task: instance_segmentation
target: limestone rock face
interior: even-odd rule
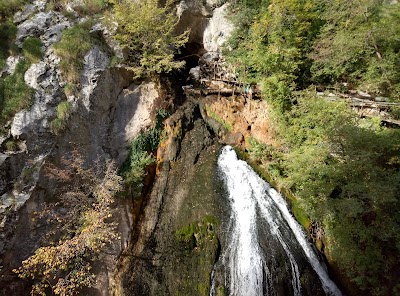
[[[26,144],[26,148],[15,154],[3,154],[5,148],[0,148],[0,265],[4,267],[0,271],[0,295],[26,295],[26,283],[15,276],[4,281],[3,275],[13,275],[12,269],[17,267],[39,246],[45,230],[34,223],[34,214],[42,204],[56,198],[54,194],[56,185],[49,181],[42,169],[45,163],[57,163],[75,147],[79,148],[88,164],[92,165],[99,159],[114,159],[120,166],[127,155],[129,142],[143,129],[151,125],[156,107],[161,105],[162,95],[157,84],[149,81],[132,83],[132,75],[121,68],[109,68],[111,52],[119,57],[123,55],[122,50],[106,38],[109,33],[100,25],[94,26],[91,34],[102,35],[108,46],[94,46],[84,57],[84,64],[76,94],[66,97],[64,90],[65,85],[59,68],[60,58],[54,53],[52,45],[59,41],[65,29],[82,19],[69,20],[62,13],[54,11],[45,11],[47,0],[34,0],[13,17],[18,29],[16,39],[17,46],[21,47],[27,37],[39,37],[43,44],[43,59],[39,62],[31,65],[24,77],[26,84],[34,89],[34,99],[31,108],[18,112],[13,118],[10,130],[5,138],[0,141],[13,139]],[[229,33],[230,25],[224,18],[225,5],[215,9],[220,4],[215,0],[209,0],[205,2],[185,0],[178,5],[179,25],[177,31],[191,29],[190,41],[209,51],[218,51]],[[208,160],[207,148],[212,142],[208,129],[199,120],[198,110],[193,111],[186,108],[175,123],[190,131],[187,135],[184,146],[180,144],[182,139],[172,141],[169,149],[165,154],[167,160],[179,161],[179,157],[186,159],[195,166]],[[98,284],[95,291],[91,290],[89,295],[109,295],[110,274],[116,265],[116,258],[128,244],[132,230],[132,204],[126,200],[117,202],[114,217],[118,225],[118,233],[121,239],[114,243],[109,254],[102,262],[103,266],[97,267]],[[72,113],[63,132],[57,135],[51,133],[50,122],[57,116],[57,104],[66,99],[72,103]],[[7,59],[7,64],[0,74],[3,77],[11,74],[22,57]],[[185,162],[181,160],[173,180],[179,183],[181,178],[179,174],[185,169]],[[69,1],[66,8],[72,12],[77,1]],[[178,200],[171,205],[171,213],[176,205],[186,206]],[[191,180],[197,180],[194,167],[191,171]],[[206,176],[212,164],[210,161],[202,176]],[[198,68],[191,73],[198,78],[201,70]],[[196,141],[196,149],[184,148]],[[165,271],[173,270],[173,266],[167,265]],[[199,189],[191,194],[200,195],[200,184]],[[189,180],[184,187],[190,189]],[[185,216],[187,224],[193,222]],[[178,126],[173,126],[174,130],[179,130]],[[216,150],[211,153],[215,156]]]
[[[118,164],[122,164],[126,157],[128,152],[129,141],[138,136],[141,130],[151,125],[151,112],[159,96],[156,86],[152,81],[148,83],[143,83],[139,85],[131,84],[128,88],[123,90],[119,96],[115,109],[113,130],[111,134],[114,153]]]
[[[35,89],[34,102],[32,106],[29,110],[22,110],[16,114],[13,120],[11,128],[11,135],[16,138],[26,138],[29,134],[31,138],[34,134],[43,133],[48,129],[50,119],[55,116],[56,106],[61,100],[61,89],[59,83],[59,74],[54,64],[45,59],[46,60],[32,65],[26,72],[24,77],[26,84]]]
[[[8,75],[12,75],[15,71],[15,69],[17,65],[23,58],[23,57],[19,55],[17,56],[9,56],[6,60],[6,64],[4,68],[0,71],[0,76],[1,78],[4,74]]]
[[[209,52],[214,51],[220,51],[222,46],[226,41],[233,29],[233,24],[229,22],[225,15],[230,4],[226,3],[220,7],[216,8],[213,12],[213,14],[204,32],[203,39],[204,49]]]
[[[19,11],[15,14],[13,19],[14,23],[20,23],[26,20],[31,16],[36,13],[45,9],[46,4],[47,0],[34,0],[36,1],[32,1],[32,3],[27,5],[20,11]]]
[[[226,17],[227,10],[229,6],[228,2],[218,8],[219,1],[209,0],[204,4],[198,1],[182,0],[177,6],[177,14],[179,18],[179,22],[177,27],[179,32],[182,32],[190,28],[190,32],[189,43],[199,43],[204,49],[206,51],[220,51],[223,44],[233,29],[233,26]]]
[[[66,99],[64,91],[65,82],[59,69],[60,58],[54,53],[52,45],[60,40],[63,31],[74,24],[60,13],[53,11],[44,11],[47,0],[37,0],[26,6],[22,12],[16,14],[14,19],[18,26],[16,41],[17,46],[21,47],[25,39],[29,37],[41,38],[43,57],[41,61],[31,65],[24,75],[24,79],[27,85],[34,89],[34,96],[31,108],[17,112],[11,123],[10,129],[0,140],[0,144],[9,139],[27,146],[16,153],[7,152],[5,146],[0,148],[0,266],[0,295],[27,295],[30,288],[13,273],[12,269],[16,268],[43,243],[41,239],[47,230],[34,223],[35,213],[44,203],[54,198],[55,184],[49,181],[42,167],[45,163],[57,163],[64,157],[70,154],[74,146],[79,147],[83,157],[88,164],[92,165],[99,159],[109,159],[111,151],[119,154],[118,148],[111,149],[110,136],[114,122],[113,112],[120,92],[130,84],[131,76],[122,69],[109,69],[110,52],[96,45],[86,54],[77,94],[68,98],[72,104],[72,113],[63,132],[57,135],[51,132],[50,123],[56,116],[58,103]],[[129,200],[121,200],[115,204],[115,215],[113,219],[118,223],[117,233],[121,240],[115,241],[100,267],[95,267],[100,285],[89,295],[108,295],[108,272],[114,268],[116,259],[129,240],[132,226],[131,215],[131,204]],[[12,74],[16,65],[23,57],[8,58],[6,66],[1,72],[2,77]]]
[[[96,87],[99,76],[106,68],[109,64],[109,58],[106,53],[103,52],[98,46],[94,46],[86,55],[84,58],[84,68],[81,77],[81,81],[82,91],[81,89],[83,103],[88,110],[90,110],[91,104],[90,99],[91,95]]]
[[[208,7],[204,6],[198,1],[192,1],[182,0],[177,6],[177,13],[179,20],[177,27],[179,32],[180,33],[190,28],[189,42],[197,43],[201,44],[202,42],[204,30],[206,27],[208,22],[208,18],[211,17],[211,11]]]

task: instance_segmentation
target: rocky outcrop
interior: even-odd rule
[[[101,74],[109,65],[110,60],[108,55],[97,46],[95,46],[84,56],[84,68],[80,78],[81,91],[79,99],[83,101],[83,103],[87,110],[90,110],[92,104],[90,100],[92,94],[97,86],[98,80]]]
[[[228,20],[226,15],[229,7],[229,3],[226,3],[220,7],[214,9],[213,14],[209,21],[207,26],[204,31],[203,36],[203,45],[205,50],[209,52],[216,51],[220,51],[222,46],[227,40],[230,34],[233,30],[233,24]]]
[[[3,268],[0,272],[0,295],[27,295],[30,289],[26,282],[18,278],[11,270],[17,267],[43,243],[47,227],[35,223],[35,214],[45,202],[55,202],[57,198],[55,184],[48,179],[41,167],[46,163],[60,164],[61,159],[67,155],[75,148],[80,151],[87,165],[94,165],[96,161],[116,157],[121,162],[126,152],[127,142],[138,134],[141,128],[145,128],[151,124],[151,117],[154,113],[152,104],[158,97],[157,86],[153,83],[137,83],[134,99],[118,95],[132,92],[132,87],[124,91],[131,83],[132,75],[123,69],[109,68],[111,51],[105,47],[95,46],[85,55],[78,93],[67,98],[72,104],[72,113],[66,122],[64,131],[56,136],[50,129],[50,121],[55,118],[58,103],[66,99],[63,88],[65,84],[58,67],[60,60],[53,52],[52,44],[60,40],[63,30],[73,24],[60,13],[52,11],[44,12],[45,1],[35,1],[14,17],[18,23],[17,44],[21,45],[26,37],[36,37],[42,39],[44,56],[40,62],[31,65],[25,75],[26,84],[34,89],[34,102],[30,109],[18,112],[13,119],[10,133],[7,137],[26,145],[25,153],[14,153],[0,154],[0,264]],[[130,240],[132,229],[132,201],[120,199],[114,206],[114,219],[118,226],[118,235],[120,239],[115,241],[108,250],[101,263],[94,267],[98,281],[97,286],[87,292],[91,295],[108,295],[109,275],[115,266],[117,258]],[[15,60],[9,60],[3,75],[12,73]]]
[[[152,82],[132,82],[131,75],[122,68],[109,68],[112,49],[117,48],[116,56],[122,56],[122,51],[105,35],[105,41],[110,46],[94,46],[85,56],[78,92],[67,97],[64,92],[64,83],[58,66],[61,60],[54,53],[52,45],[60,40],[63,31],[80,20],[69,20],[61,12],[45,11],[46,0],[35,0],[14,16],[14,21],[19,25],[15,43],[21,47],[27,37],[36,37],[42,39],[44,56],[40,62],[31,65],[25,75],[25,82],[36,91],[31,109],[18,112],[12,121],[10,133],[6,138],[17,140],[27,146],[16,153],[0,154],[0,265],[4,266],[0,273],[0,295],[25,295],[29,289],[26,282],[18,279],[11,271],[41,245],[46,227],[35,223],[35,213],[43,203],[57,201],[55,186],[43,173],[42,166],[46,163],[59,164],[61,159],[75,148],[82,152],[85,161],[90,166],[100,159],[114,159],[119,165],[126,158],[129,141],[150,125],[156,109],[162,105],[159,85]],[[123,291],[129,296],[131,292],[152,291],[164,295],[180,289],[183,294],[208,289],[201,285],[208,281],[212,266],[218,255],[219,244],[215,239],[214,222],[206,220],[206,216],[218,216],[214,175],[209,173],[215,166],[217,147],[213,133],[203,121],[197,103],[190,102],[170,118],[166,126],[170,136],[159,151],[160,171],[147,204],[140,229],[139,241],[133,245],[131,235],[133,231],[132,200],[119,200],[114,209],[120,239],[114,242],[100,264],[94,267],[98,277],[97,286],[85,292],[91,295],[108,295],[108,290]],[[225,5],[214,11],[220,5],[214,1],[208,1],[204,4],[193,1],[182,1],[178,9],[180,16],[180,30],[192,29],[190,42],[197,43],[201,48],[207,43],[207,50],[219,51],[229,29],[229,25],[223,25]],[[135,261],[131,258],[122,270],[127,266],[138,264],[138,268],[110,279],[110,274],[114,269],[118,258],[130,243],[131,255],[143,258],[148,256],[154,258],[155,263],[148,263],[144,260]],[[72,112],[62,132],[56,135],[51,132],[50,123],[56,116],[57,105],[66,98],[72,105]],[[192,224],[201,226],[190,238],[190,242],[177,240],[176,231]],[[9,58],[1,75],[10,75],[21,57]],[[100,36],[109,34],[101,25],[93,26],[92,33]],[[137,273],[144,273],[138,285]],[[198,260],[203,260],[204,265],[198,266]],[[213,239],[209,241],[203,239],[210,235]],[[175,279],[180,268],[183,272]],[[66,8],[73,11],[73,4]],[[188,250],[194,257],[187,256]]]
[[[202,55],[204,52],[219,51],[233,29],[233,26],[227,17],[227,13],[229,5],[228,3],[221,5],[219,5],[218,1],[208,1],[204,4],[198,1],[190,1],[182,0],[177,7],[177,14],[179,18],[179,22],[176,29],[180,32],[190,29],[189,43],[195,43],[200,45],[200,49],[196,53]]]
[[[218,201],[218,189],[215,169],[218,150],[219,146],[214,144],[214,137],[210,132],[201,117],[198,104],[193,102],[187,102],[172,116],[166,122],[167,138],[158,150],[158,158],[160,162],[159,173],[148,198],[138,231],[138,238],[125,253],[115,276],[115,285],[113,291],[115,295],[189,295],[198,295],[208,292],[210,285],[210,276],[212,267],[218,256],[219,244],[216,234],[217,221],[220,216]],[[187,235],[187,239],[180,239],[182,235]],[[193,233],[189,232],[192,226]]]
[[[126,159],[128,152],[129,142],[138,135],[141,130],[151,125],[152,119],[152,111],[155,107],[160,99],[156,84],[153,82],[138,84],[132,84],[127,88],[125,89],[119,94],[113,117],[116,118],[113,125],[111,134],[110,134],[112,146],[112,155],[119,165]]]

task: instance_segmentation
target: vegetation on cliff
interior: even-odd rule
[[[61,41],[54,45],[55,53],[59,56],[61,60],[59,65],[65,80],[71,84],[79,84],[80,74],[83,69],[84,63],[84,57],[91,48],[95,42],[95,38],[91,36],[90,31],[93,21],[85,21],[63,31]]]
[[[399,293],[400,288],[396,274],[398,268],[400,239],[399,228],[400,130],[382,127],[379,118],[367,119],[359,118],[345,103],[331,102],[316,95],[316,89],[334,89],[341,90],[358,89],[370,92],[378,96],[386,96],[393,101],[399,101],[400,74],[398,67],[400,60],[400,32],[397,23],[400,12],[400,3],[394,2],[369,0],[360,2],[315,0],[261,1],[238,1],[232,8],[236,29],[230,41],[231,51],[226,52],[230,61],[236,65],[248,83],[260,82],[263,95],[273,108],[277,134],[282,145],[275,147],[253,143],[252,155],[261,161],[281,187],[286,187],[295,195],[298,204],[312,220],[321,222],[320,234],[325,244],[325,253],[342,276],[342,282],[351,294],[362,291],[371,295],[386,295]]]
[[[128,157],[122,167],[121,172],[124,182],[124,188],[128,196],[133,197],[137,197],[141,194],[143,186],[143,180],[146,173],[145,168],[156,161],[152,153],[155,152],[159,145],[161,138],[160,139],[163,129],[163,119],[167,117],[168,114],[165,110],[161,109],[156,114],[155,122],[152,128],[146,130],[142,130],[138,136],[134,139],[132,141],[130,145]]]
[[[51,165],[47,166],[47,172],[49,177],[59,183],[61,200],[55,204],[48,205],[38,214],[38,218],[41,223],[50,223],[51,230],[47,235],[46,241],[40,242],[44,245],[37,249],[34,254],[22,262],[22,266],[14,271],[18,273],[20,277],[33,280],[32,295],[45,295],[49,291],[56,295],[73,295],[83,287],[92,287],[95,283],[95,277],[92,271],[92,263],[101,256],[111,242],[117,238],[115,231],[115,225],[111,220],[112,215],[111,208],[115,195],[121,188],[121,180],[112,162],[108,161],[102,163],[98,162],[98,167],[88,168],[78,153],[74,151],[71,159],[62,161],[65,168],[56,167]]]

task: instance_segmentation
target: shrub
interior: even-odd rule
[[[121,175],[123,176],[125,189],[129,194],[135,196],[140,195],[143,184],[142,183],[145,173],[145,167],[155,162],[155,159],[150,153],[157,149],[160,142],[160,138],[162,130],[162,121],[168,114],[164,109],[160,109],[156,116],[156,121],[153,128],[141,132],[131,143],[128,157],[121,169]]]
[[[76,86],[75,84],[67,83],[64,87],[64,92],[66,96],[70,96],[75,94],[76,90]]]
[[[92,21],[89,21],[75,25],[71,28],[64,30],[60,42],[54,45],[55,52],[61,59],[60,68],[66,81],[73,84],[79,83],[80,73],[83,68],[83,59],[85,55],[91,48],[94,42],[94,38],[90,34],[90,29],[92,25]]]
[[[71,113],[72,104],[71,103],[67,101],[62,101],[64,102],[59,103],[57,107],[57,117],[63,120],[67,120],[69,117]]]
[[[23,5],[28,2],[25,0],[0,0],[0,21],[9,17],[10,16],[23,6]]]
[[[14,152],[18,150],[18,144],[13,140],[9,140],[5,142],[5,146],[7,151],[11,151]]]
[[[43,54],[41,47],[42,47],[42,43],[40,39],[32,37],[29,37],[24,40],[22,47],[25,58],[31,63],[35,63],[39,62],[42,58]]]
[[[63,130],[64,130],[65,126],[65,122],[63,120],[59,118],[56,118],[51,121],[50,126],[52,132],[57,135]]]
[[[103,11],[109,6],[109,2],[106,0],[84,0],[81,6],[76,7],[77,12],[81,15],[90,15],[97,14]]]

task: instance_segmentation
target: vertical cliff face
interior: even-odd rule
[[[158,85],[152,82],[141,82],[133,83],[131,74],[123,69],[110,67],[111,50],[103,39],[102,33],[95,25],[92,34],[105,45],[92,47],[84,57],[78,92],[73,95],[66,95],[64,91],[65,82],[62,77],[59,68],[60,58],[54,54],[53,45],[60,40],[63,30],[70,27],[80,19],[69,20],[59,12],[45,10],[46,1],[35,1],[14,16],[18,28],[16,43],[19,47],[29,37],[39,38],[42,42],[43,58],[36,63],[32,64],[25,74],[25,83],[34,89],[34,99],[31,107],[16,114],[9,125],[8,132],[1,138],[1,142],[10,141],[17,143],[18,149],[11,151],[3,144],[0,153],[0,221],[0,264],[3,268],[0,272],[1,295],[23,295],[29,292],[29,282],[17,278],[12,269],[16,268],[39,247],[45,243],[49,225],[37,223],[35,212],[41,210],[44,203],[57,203],[57,189],[54,182],[48,178],[42,168],[45,163],[59,165],[64,157],[70,156],[73,149],[79,150],[86,164],[91,167],[97,160],[113,159],[120,165],[126,156],[130,139],[138,135],[139,131],[151,124],[155,108],[161,104]],[[119,199],[114,206],[114,219],[118,225],[117,229],[119,240],[114,242],[100,264],[95,265],[98,282],[91,294],[108,294],[108,275],[115,265],[115,261],[130,239],[132,227],[132,204],[130,200]],[[66,122],[64,130],[56,134],[51,130],[50,123],[57,115],[57,104],[68,99],[72,107],[70,116]],[[13,72],[13,59],[24,59],[21,56],[10,58],[1,76],[5,77]]]
[[[83,20],[76,17],[73,3],[67,7],[74,16],[72,19],[57,11],[49,10],[45,0],[37,0],[28,5],[13,17],[17,27],[16,45],[20,47],[27,38],[33,37],[41,39],[43,57],[31,65],[24,75],[25,83],[35,91],[32,106],[17,113],[8,125],[8,131],[0,138],[1,144],[11,140],[17,144],[17,149],[10,151],[4,144],[0,148],[0,252],[0,289],[2,295],[26,294],[29,289],[29,282],[20,279],[11,271],[45,242],[49,225],[36,223],[35,212],[41,209],[43,204],[58,202],[56,184],[47,177],[43,169],[44,164],[60,164],[63,157],[70,155],[73,149],[78,149],[87,165],[92,165],[99,159],[112,159],[120,166],[128,154],[129,142],[139,134],[140,130],[151,125],[156,111],[159,107],[172,106],[183,98],[166,95],[159,83],[148,81],[133,81],[130,73],[121,68],[110,67],[111,55],[120,53],[99,24],[92,27],[91,35],[99,40],[101,45],[95,45],[85,54],[77,91],[72,94],[65,92],[66,83],[60,70],[60,59],[54,52],[53,45],[60,41],[63,31]],[[91,295],[106,295],[120,287],[126,292],[136,288],[134,278],[117,276],[110,279],[121,253],[130,245],[140,252],[174,252],[176,240],[175,231],[194,223],[200,223],[207,235],[215,235],[206,228],[216,223],[203,218],[213,214],[214,204],[212,177],[207,175],[215,163],[211,160],[216,152],[213,136],[201,119],[198,106],[195,104],[178,112],[180,119],[171,119],[169,127],[176,130],[179,124],[182,128],[179,141],[175,140],[164,153],[160,169],[163,173],[156,181],[152,195],[147,203],[152,204],[154,196],[171,202],[159,204],[159,211],[146,206],[145,211],[155,211],[141,227],[152,229],[150,234],[140,233],[133,241],[131,236],[135,227],[132,220],[133,206],[131,200],[119,200],[115,205],[113,218],[118,224],[117,232],[120,239],[113,244],[102,261],[96,264],[97,285],[89,291]],[[225,8],[218,8],[217,3],[197,4],[193,0],[179,3],[180,19],[179,30],[192,29],[191,44],[196,46],[188,45],[188,54],[217,51],[231,28],[220,19]],[[192,285],[206,277],[218,253],[218,244],[215,240],[210,244],[204,245],[205,257],[181,257],[181,253],[175,256],[181,261],[179,266],[184,267],[189,260],[194,267],[198,258],[206,260],[202,277],[186,282],[185,287],[190,290]],[[177,288],[179,283],[172,280],[179,271],[175,265],[169,263],[162,268],[166,281],[153,280],[161,275],[153,269],[148,272],[151,281],[143,284],[152,291],[168,282],[165,291]],[[56,134],[51,128],[51,121],[57,117],[57,105],[64,100],[71,104],[71,115],[65,123],[64,129]],[[204,183],[192,185],[200,179],[211,186],[208,204],[199,210],[190,208],[199,196]],[[1,71],[2,78],[12,74],[18,61],[25,58],[21,55],[8,58],[6,67]],[[196,248],[184,238],[178,244],[188,252],[196,253]],[[156,249],[147,247],[156,236],[160,242]],[[179,174],[186,169],[188,162],[192,167],[186,179]],[[195,270],[185,270],[180,278],[191,274]],[[174,165],[175,169],[170,172],[168,167]],[[162,190],[167,190],[166,196],[161,195]],[[133,244],[138,238],[139,244]],[[200,286],[195,289],[205,289]]]
[[[217,236],[217,229],[221,208],[219,204],[218,183],[216,172],[216,159],[219,148],[216,137],[208,128],[201,116],[198,103],[188,101],[182,106],[166,122],[166,136],[158,151],[159,166],[158,175],[150,193],[146,200],[143,215],[137,230],[137,236],[129,248],[125,250],[115,274],[116,284],[113,290],[114,295],[169,295],[177,293],[181,295],[206,295],[210,285],[211,268],[218,258],[220,245]]]

